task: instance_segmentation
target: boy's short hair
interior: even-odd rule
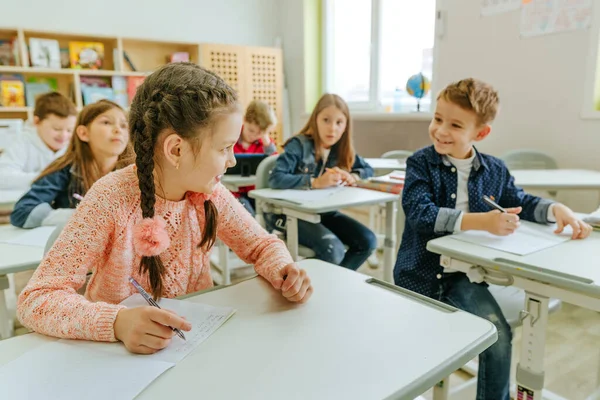
[[[244,121],[258,125],[261,130],[265,130],[269,127],[273,125],[277,124],[277,119],[275,114],[272,108],[266,103],[262,101],[258,100],[252,100],[248,106],[244,117]]]
[[[495,118],[497,114],[499,106],[499,97],[497,91],[490,85],[480,80],[472,78],[467,78],[450,84],[439,93],[437,99],[443,99],[457,105],[466,110],[474,112],[477,117],[478,123],[483,124],[491,123]]]
[[[66,118],[70,116],[77,116],[77,111],[75,106],[72,101],[63,95],[57,92],[50,92],[38,96],[35,101],[34,116],[38,117],[41,120],[45,120],[51,113],[61,118]]]

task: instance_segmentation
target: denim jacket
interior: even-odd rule
[[[269,186],[274,189],[311,189],[310,180],[319,176],[321,170],[324,170],[323,165],[323,159],[316,163],[314,140],[306,135],[301,134],[291,138],[284,148],[284,153],[279,156],[273,169],[269,177]],[[356,154],[351,173],[359,175],[362,180],[373,176],[373,170],[365,161],[362,157]],[[331,147],[331,151],[325,165],[326,168],[334,168],[337,164],[337,144]]]
[[[456,210],[457,172],[447,157],[439,154],[431,146],[420,150],[408,158],[402,204],[406,217],[405,227],[394,271],[395,284],[431,297],[439,287],[437,280],[442,276],[443,269],[440,265],[440,255],[427,251],[426,244],[430,240],[451,234],[461,211]],[[480,153],[475,150],[476,154],[468,181],[469,212],[487,212],[493,209],[483,201],[483,195],[493,197],[499,205],[506,208],[520,206],[524,209],[519,215],[521,219],[541,223],[547,223],[548,209],[552,201],[527,194],[520,188],[515,185],[514,181],[503,161],[494,157]]]
[[[11,224],[18,227],[27,228],[32,228],[40,226],[43,220],[54,210],[58,209],[75,208],[78,202],[73,196],[74,193],[85,195],[83,191],[83,182],[80,174],[76,172],[73,166],[69,165],[62,169],[52,173],[34,182],[29,190],[16,204],[10,216]]]

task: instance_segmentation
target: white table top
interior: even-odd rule
[[[366,158],[365,161],[375,170],[406,170],[406,164],[405,160],[392,159],[384,158]]]
[[[523,188],[534,189],[554,190],[567,189],[574,190],[579,189],[600,190],[600,171],[588,170],[579,170],[557,169],[555,170],[511,170],[510,172],[515,179],[515,183]]]
[[[250,191],[249,196],[272,204],[308,213],[323,213],[345,208],[377,204],[398,200],[400,196],[396,194],[354,187],[342,187],[333,194],[322,200],[300,204],[274,198],[279,190],[273,189],[261,189]]]
[[[427,245],[427,249],[433,252],[445,255],[467,262],[509,272],[516,276],[530,277],[543,282],[588,293],[596,293],[600,298],[600,232],[592,232],[591,236],[584,240],[571,240],[535,253],[521,256],[470,243],[455,240],[448,236],[432,240]],[[543,226],[529,222],[521,221],[533,228],[541,229]],[[507,264],[501,260],[508,260],[514,264]]]
[[[43,258],[44,246],[31,246],[12,244],[0,243],[0,275],[18,272],[32,269],[37,267]],[[0,225],[0,239],[9,239],[28,232],[28,230],[14,227],[10,225]]]
[[[301,261],[312,280],[316,291],[306,305],[295,305],[286,301],[261,278],[250,279],[241,283],[195,296],[189,300],[210,304],[235,307],[238,311],[224,325],[178,365],[163,374],[139,395],[138,399],[184,399],[196,394],[208,399],[382,399],[414,398],[495,342],[497,334],[494,326],[488,321],[430,300],[422,301],[412,293],[399,288],[389,290],[366,282],[370,277],[316,260]],[[36,333],[0,341],[0,366],[50,339]]]
[[[224,174],[221,181],[225,186],[229,185],[233,185],[237,187],[251,186],[255,185],[256,181],[256,175],[247,176],[237,175],[233,175],[235,174],[230,175]]]

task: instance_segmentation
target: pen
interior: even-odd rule
[[[141,286],[133,277],[130,277],[129,280],[130,282],[138,291],[150,305],[155,307],[161,309],[161,308],[158,304]],[[175,331],[178,336],[184,340],[186,340],[186,339],[183,333],[179,329],[175,328],[170,328],[174,331]]]
[[[484,195],[483,198],[484,202],[486,203],[495,209],[501,211],[502,213],[506,213],[507,211],[503,208],[500,206],[490,198],[488,196]]]
[[[79,195],[81,194],[75,193],[74,192],[73,196],[76,200],[81,201],[83,201],[83,196]]]

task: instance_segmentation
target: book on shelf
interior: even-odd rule
[[[142,77],[136,76],[132,76],[127,78],[127,92],[130,103],[132,101],[134,97],[138,87],[142,84],[145,78],[146,77],[140,76]]]
[[[29,53],[31,65],[35,67],[50,68],[61,68],[60,53],[60,49],[58,41],[53,39],[29,38]]]
[[[58,91],[58,82],[57,78],[50,77],[36,76],[31,76],[27,78],[27,84],[30,83],[38,83],[47,84],[50,88],[51,91]]]
[[[190,54],[187,52],[176,52],[167,56],[167,63],[182,62],[189,62],[190,60]]]
[[[389,193],[400,194],[402,191],[404,184],[402,183],[380,183],[368,180],[362,180],[357,182],[356,186],[361,188],[380,191]]]
[[[137,71],[136,67],[135,66],[132,61],[127,52],[123,51],[123,58],[124,60],[128,65],[132,72],[133,71]]]
[[[23,76],[19,74],[2,74],[0,77],[0,106],[7,107],[25,107],[25,93]]]
[[[114,93],[114,97],[113,101],[120,105],[123,109],[127,109],[129,106],[129,99],[127,91],[127,79],[122,76],[112,76],[112,88]]]
[[[40,95],[46,93],[53,91],[48,83],[26,82],[25,87],[26,103],[28,107],[34,107],[36,98]]]
[[[78,69],[102,69],[104,62],[104,44],[100,42],[85,42],[73,41],[69,43],[70,64],[71,68]]]
[[[5,66],[15,66],[19,65],[19,59],[18,42],[16,38],[12,39],[0,39],[0,65]]]
[[[88,105],[104,99],[114,101],[114,94],[111,88],[92,86],[82,86],[81,91],[82,89],[83,103],[84,105]]]

